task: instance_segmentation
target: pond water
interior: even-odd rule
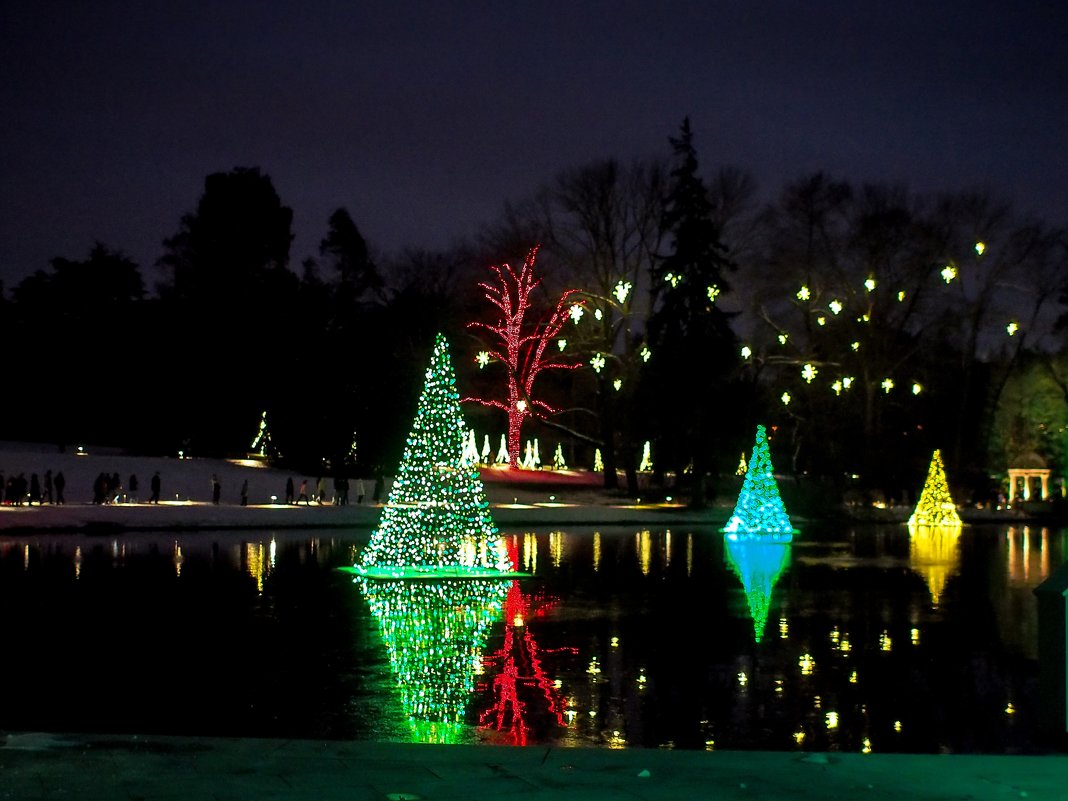
[[[115,537],[48,535],[0,539],[0,607],[4,646],[0,664],[0,730],[638,747],[901,752],[1024,753],[1041,750],[1035,745],[1037,616],[1033,589],[1066,558],[1065,529],[976,525],[954,534],[911,537],[904,526],[821,527],[803,531],[792,544],[752,546],[727,543],[714,528],[583,527],[505,532],[520,568],[533,576],[516,581],[361,583],[336,568],[353,564],[370,531],[130,533]]]

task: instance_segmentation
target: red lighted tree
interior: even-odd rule
[[[531,397],[535,380],[542,370],[554,368],[575,369],[581,365],[566,360],[563,347],[547,348],[567,320],[571,305],[577,305],[569,301],[579,290],[570,288],[561,295],[552,312],[538,322],[528,323],[527,314],[531,309],[530,295],[541,283],[534,270],[538,247],[534,247],[529,252],[521,268],[517,271],[508,264],[489,267],[496,274],[496,281],[479,283],[486,297],[499,311],[498,319],[492,323],[472,322],[467,325],[485,332],[490,340],[489,349],[479,354],[479,363],[484,366],[491,361],[501,362],[507,370],[507,400],[471,397],[463,399],[504,410],[508,416],[507,446],[510,466],[517,469],[520,459],[521,427],[528,416],[555,413],[557,409],[545,402]]]

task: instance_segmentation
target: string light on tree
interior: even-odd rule
[[[414,420],[387,503],[355,570],[362,575],[395,579],[409,575],[499,575],[511,572],[511,563],[490,513],[482,483],[475,468],[462,464],[467,430],[462,416],[454,371],[446,340],[438,334]]]
[[[731,539],[756,536],[781,541],[790,541],[796,532],[783,505],[773,471],[765,426],[757,425],[755,442],[743,484],[733,513],[722,530]]]
[[[277,458],[279,455],[273,443],[267,419],[267,413],[265,409],[261,414],[261,418],[257,432],[250,446],[252,454],[265,458]]]
[[[603,472],[604,466],[602,458],[600,448],[595,449],[593,470],[596,472]]]
[[[558,443],[553,458],[553,468],[557,470],[567,470],[567,465],[564,456],[561,443]]]
[[[521,429],[526,418],[536,413],[554,413],[558,410],[544,402],[533,398],[534,382],[539,373],[547,369],[576,369],[580,363],[559,361],[562,356],[546,351],[548,344],[556,338],[569,315],[576,321],[581,315],[581,304],[571,302],[578,290],[573,289],[564,291],[546,318],[530,326],[525,317],[532,307],[530,295],[542,282],[534,273],[538,246],[530,250],[522,266],[518,271],[507,264],[489,267],[497,277],[494,283],[480,283],[484,296],[498,311],[498,317],[493,323],[471,322],[467,326],[485,332],[496,342],[496,348],[488,351],[490,358],[506,366],[506,400],[481,398],[464,399],[504,410],[508,416],[509,465],[518,467]]]
[[[926,480],[916,507],[908,522],[909,527],[924,526],[961,526],[961,521],[950,493],[940,450],[936,449],[933,453]]]
[[[653,469],[653,464],[651,458],[651,443],[647,440],[644,444],[642,457],[638,469],[639,472],[651,472]]]

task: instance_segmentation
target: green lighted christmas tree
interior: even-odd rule
[[[940,450],[936,449],[933,454],[926,480],[916,507],[908,522],[909,527],[922,526],[960,526],[962,523],[950,494]]]
[[[765,628],[773,589],[784,569],[789,565],[791,544],[780,539],[764,539],[753,537],[735,541],[725,536],[725,550],[728,563],[742,582],[754,628],[754,641],[760,642]]]
[[[465,724],[466,709],[475,688],[475,679],[492,625],[501,618],[503,604],[512,581],[486,579],[430,581],[368,581],[357,577],[356,581],[367,599],[389,657],[392,677],[399,692],[402,707],[411,728],[413,742],[447,744],[472,741],[473,726]]]
[[[453,576],[499,576],[512,570],[508,555],[491,517],[482,482],[475,466],[464,463],[463,457],[468,430],[462,416],[453,367],[445,338],[438,334],[416,414],[397,475],[378,525],[355,570],[359,573],[378,578],[422,577],[430,575]]]
[[[786,512],[774,477],[765,427],[758,424],[756,432],[756,439],[742,488],[733,513],[723,530],[731,540],[753,536],[789,542],[796,531]]]
[[[266,458],[277,458],[279,455],[273,443],[267,420],[267,413],[265,409],[262,413],[261,418],[257,432],[250,446],[251,450],[250,455]]]

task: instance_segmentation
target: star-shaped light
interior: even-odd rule
[[[811,293],[808,287],[803,284],[796,294],[797,298],[802,301],[806,301],[810,299]]]
[[[787,392],[783,392],[780,399],[784,405],[788,405],[791,400],[791,395]]]
[[[603,369],[606,363],[604,356],[600,353],[597,353],[591,358],[590,363],[594,370],[598,373]]]
[[[613,294],[619,303],[624,303],[633,285],[628,281],[619,280],[613,289]]]
[[[833,314],[838,315],[842,311],[843,305],[839,300],[833,299],[828,305]]]
[[[721,291],[717,285],[712,285],[707,288],[707,293],[708,297],[711,302],[715,302],[717,298]]]
[[[584,314],[584,309],[582,305],[576,303],[571,306],[568,313],[573,322],[577,324]]]
[[[818,373],[818,370],[810,363],[805,363],[801,372],[802,377],[807,383],[811,383]]]
[[[940,273],[944,281],[948,284],[957,276],[957,269],[951,265],[946,265]]]
[[[881,382],[881,386],[884,391],[888,394],[895,385],[893,380],[888,377]]]
[[[834,391],[836,395],[840,395],[842,391],[843,387],[841,380],[835,380],[831,385],[832,390]]]
[[[476,361],[478,364],[480,369],[484,368],[488,364],[490,360],[490,354],[486,351],[480,351],[476,357]]]

